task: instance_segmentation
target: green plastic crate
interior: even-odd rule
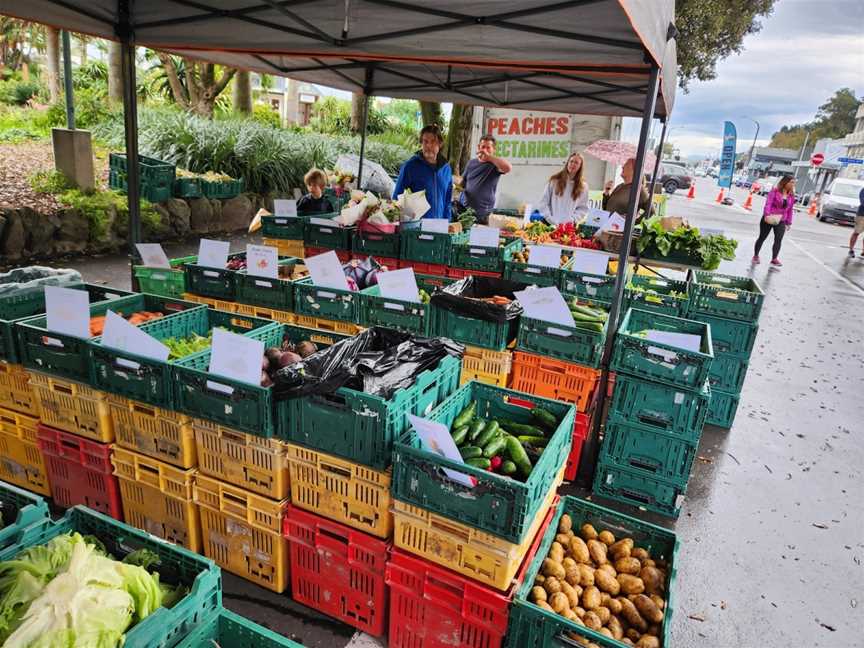
[[[174,369],[174,394],[175,410],[259,437],[273,438],[277,430],[278,412],[286,407],[285,402],[276,403],[273,398],[272,389],[215,376],[209,373],[210,351],[206,351],[178,362]],[[347,337],[337,334],[294,326],[273,324],[250,333],[248,337],[264,341],[265,347],[280,346],[285,337],[293,342],[312,341],[320,347],[329,345]]]
[[[677,317],[687,317],[689,305],[688,282],[634,274],[625,287],[624,296],[624,308],[636,308],[643,310],[656,312]]]
[[[446,337],[463,343],[499,351],[504,351],[517,336],[519,319],[517,318],[503,322],[491,322],[461,315],[436,306],[432,303],[432,335]]]
[[[554,540],[562,516],[566,514],[571,517],[573,529],[579,529],[584,523],[592,524],[597,531],[610,530],[616,538],[633,537],[636,546],[647,549],[655,560],[661,558],[669,564],[667,575],[664,617],[660,637],[662,646],[671,646],[669,636],[675,604],[675,595],[679,542],[674,532],[585,500],[567,496],[562,499],[523,582],[517,592],[511,608],[505,648],[561,648],[582,645],[567,637],[567,633],[578,635],[603,648],[621,648],[623,644],[554,613],[537,607],[528,600],[531,589]]]
[[[228,199],[235,197],[243,192],[245,188],[245,183],[243,178],[224,181],[210,181],[202,178],[200,181],[201,191],[204,197],[221,200]]]
[[[698,447],[698,437],[694,440],[684,440],[681,436],[670,434],[628,422],[615,416],[610,416],[606,423],[599,461],[614,464],[643,475],[668,481],[685,491]]]
[[[271,238],[293,240],[302,240],[304,235],[304,223],[308,220],[309,216],[299,215],[294,217],[266,215],[261,218],[262,226],[262,234],[264,237]]]
[[[224,268],[216,268],[200,265],[196,263],[187,263],[184,267],[187,291],[193,294],[228,301],[234,301],[236,297],[236,281],[237,271]],[[237,259],[245,259],[246,252],[239,252],[228,255],[228,260]]]
[[[559,287],[562,292],[585,298],[611,302],[615,292],[616,274],[610,272],[607,263],[607,273],[602,275],[589,273],[577,272],[571,269],[573,262],[572,258],[559,272],[560,280]],[[627,281],[632,275],[632,268],[628,267],[625,277]],[[610,261],[615,260],[610,257]]]
[[[455,235],[448,233],[423,232],[420,228],[407,228],[403,227],[400,238],[400,258],[419,262],[432,264],[451,265],[453,241]]]
[[[364,231],[358,230],[352,239],[351,248],[354,253],[359,254],[376,257],[381,257],[398,259],[400,255],[400,233],[398,229],[392,234],[385,233]]]
[[[176,166],[167,162],[154,158],[138,154],[139,174],[142,181],[158,186],[167,185],[170,187],[174,180],[176,175]],[[128,163],[126,155],[121,153],[109,153],[109,170],[115,171],[124,174],[128,173]]]
[[[270,278],[251,275],[245,270],[240,270],[235,277],[235,286],[236,302],[265,307],[283,311],[294,312],[294,296],[296,280],[276,278]],[[279,266],[293,266],[304,263],[300,259],[289,257],[279,258]]]
[[[221,571],[211,560],[82,506],[77,506],[68,510],[63,518],[41,528],[30,527],[16,536],[16,545],[0,553],[0,561],[8,560],[23,549],[44,544],[60,534],[75,532],[98,539],[110,554],[120,559],[136,549],[147,549],[157,554],[158,562],[151,568],[159,573],[161,582],[172,586],[185,585],[190,591],[170,609],[162,607],[127,631],[124,648],[173,648],[202,622],[213,615],[222,606],[222,586]]]
[[[757,322],[764,302],[764,294],[758,283],[752,278],[702,271],[691,271],[689,277],[691,285],[691,316],[697,313],[750,322]]]
[[[749,358],[755,345],[755,341],[759,330],[758,324],[754,323],[711,316],[699,313],[689,316],[695,320],[704,322],[711,326],[713,349],[716,358],[722,354],[733,355],[745,360]]]
[[[744,384],[748,368],[748,360],[733,355],[719,354],[715,358],[711,366],[709,374],[709,380],[712,390],[718,390],[726,393],[735,394],[740,394]]]
[[[735,419],[740,400],[740,395],[726,393],[716,390],[711,395],[706,422],[707,424],[730,430]]]
[[[3,551],[14,544],[17,537],[21,531],[34,525],[44,526],[50,522],[48,507],[43,498],[13,485],[0,481],[0,551]]]
[[[141,198],[152,203],[158,203],[166,201],[172,197],[173,189],[173,183],[158,186],[142,180],[139,185],[139,193]],[[124,193],[128,193],[128,181],[125,173],[112,170],[109,173],[109,188]]]
[[[431,308],[429,304],[384,298],[380,293],[380,288],[376,285],[364,290],[361,295],[360,310],[360,325],[367,327],[379,326],[408,332],[424,336],[432,335],[431,324]],[[425,290],[431,295],[435,290],[454,281],[450,279],[428,275],[416,274],[415,278],[418,288]]]
[[[353,291],[319,287],[314,285],[310,277],[294,282],[294,310],[297,314],[355,323],[360,323],[361,301],[361,296],[364,291]]]
[[[338,213],[315,215],[304,221],[304,228],[303,239],[305,245],[310,246],[341,250],[351,250],[352,239],[356,232],[356,226],[344,227],[333,221],[331,225],[323,221],[332,221]]]
[[[579,364],[594,368],[599,367],[608,330],[608,321],[604,324],[603,331],[599,332],[575,326],[565,326],[523,316],[520,320],[516,348],[520,350]]]
[[[504,262],[504,269],[503,278],[512,281],[543,287],[560,286],[560,269],[547,267],[528,263],[521,263],[512,259]]]
[[[399,390],[389,399],[343,387],[332,394],[307,396],[301,399],[289,399],[287,408],[282,411],[285,417],[282,423],[286,441],[299,444],[381,470],[391,465],[393,444],[409,427],[408,415],[426,416],[458,387],[462,360],[448,355],[441,359],[436,367],[420,373],[412,386]]]
[[[27,368],[88,384],[92,384],[90,353],[90,338],[80,338],[47,330],[47,315],[21,321],[15,325],[20,342],[21,363]],[[186,310],[201,308],[201,304],[154,295],[144,294],[135,294],[90,305],[90,317],[105,315],[109,309],[121,315],[130,315],[137,311],[163,312],[166,318]]]
[[[629,376],[620,373],[616,377],[609,415],[638,425],[644,428],[675,435],[684,440],[695,441],[699,438],[709,410],[709,399],[713,396],[707,381],[701,391],[687,390]]]
[[[63,277],[69,277],[69,275],[51,277],[33,278],[27,278],[28,268],[20,268],[15,270],[14,277],[19,279],[24,278],[27,283],[31,283],[30,287],[26,290],[0,296],[0,315],[5,319],[9,320],[32,316],[44,312],[45,299],[44,294],[44,286],[52,286],[68,288],[81,288],[85,283],[79,279],[66,281]]]
[[[140,292],[178,298],[182,297],[184,293],[188,292],[186,288],[186,277],[184,265],[197,262],[197,256],[194,255],[170,260],[171,269],[148,267],[140,265],[134,266],[134,273],[139,283]]]
[[[173,367],[182,359],[162,361],[102,346],[101,338],[93,338],[90,347],[90,355],[92,366],[93,385],[100,390],[166,409],[173,409],[174,403],[173,385],[175,381]],[[222,328],[239,334],[248,335],[265,328],[271,328],[274,324],[267,320],[210,309],[198,304],[198,308],[142,325],[141,330],[160,341],[170,338],[184,338],[195,334],[205,337],[215,328]]]
[[[175,178],[173,186],[173,196],[181,198],[200,198],[202,194],[200,179],[195,177],[182,176]]]
[[[614,345],[610,368],[614,371],[695,390],[701,389],[707,379],[714,358],[710,327],[704,323],[631,308],[627,312],[620,326]],[[670,344],[650,341],[635,334],[645,330],[656,330],[665,332],[701,335],[700,352],[689,351]]]
[[[598,462],[595,472],[593,491],[595,495],[636,507],[672,518],[678,518],[686,491],[668,481],[646,476],[610,463]]]
[[[204,621],[176,646],[179,648],[246,648],[304,648],[299,644],[294,642],[289,639],[238,615],[226,609],[220,609],[215,614]]]
[[[426,509],[518,544],[522,541],[550,490],[556,487],[555,480],[567,460],[572,442],[575,410],[572,405],[472,381],[465,384],[436,408],[428,418],[450,427],[457,416],[469,403],[476,402],[476,416],[484,418],[501,418],[528,423],[531,419],[529,412],[533,407],[543,407],[559,419],[560,423],[534,467],[528,479],[524,482],[447,459],[440,454],[423,449],[419,438],[412,429],[403,433],[394,447],[391,489],[394,498]],[[444,467],[475,477],[477,484],[473,489],[448,478],[444,472]]]
[[[523,249],[524,241],[520,238],[515,238],[511,240],[501,239],[505,243],[496,248],[492,248],[470,245],[468,232],[455,235],[453,240],[451,261],[449,265],[458,268],[488,272],[494,272],[503,273],[505,262],[512,260],[513,253]]]

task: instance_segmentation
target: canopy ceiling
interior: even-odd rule
[[[676,49],[673,35],[674,0],[436,0],[432,2],[389,0],[11,0],[0,0],[0,13],[114,40],[124,33],[124,9],[137,45],[347,90],[404,98],[573,113],[641,116],[651,63],[661,66],[661,85],[654,116],[664,117],[671,113],[676,85]]]

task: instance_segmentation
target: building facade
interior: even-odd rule
[[[844,157],[854,159],[864,159],[864,103],[862,103],[857,110],[854,130],[843,139],[842,143],[846,148],[846,152]],[[864,165],[857,163],[846,164],[841,171],[841,177],[860,179],[864,179]]]

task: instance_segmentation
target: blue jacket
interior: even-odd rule
[[[413,192],[426,191],[426,198],[430,205],[430,209],[422,218],[444,218],[450,221],[453,189],[452,171],[448,161],[440,153],[435,166],[431,165],[423,158],[422,153],[418,152],[403,164],[398,177],[393,195],[394,200],[408,188]]]

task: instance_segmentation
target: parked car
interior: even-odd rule
[[[682,166],[665,162],[661,162],[660,168],[659,172],[661,176],[659,181],[665,193],[672,194],[679,189],[689,189],[692,183],[692,178],[684,165]]]
[[[779,177],[772,176],[770,177],[762,178],[759,182],[759,187],[757,192],[759,195],[766,196],[776,185],[780,179]]]
[[[846,178],[836,178],[822,196],[818,217],[821,222],[829,221],[853,225],[859,203],[859,195],[864,186],[864,180],[858,180]]]
[[[694,174],[697,177],[706,177],[707,175],[707,170],[703,167],[696,167]]]
[[[706,172],[706,175],[711,178],[717,178],[719,174],[719,166],[709,168]]]
[[[735,174],[733,177],[733,182],[734,186],[738,187],[742,187],[747,180],[746,174]]]

